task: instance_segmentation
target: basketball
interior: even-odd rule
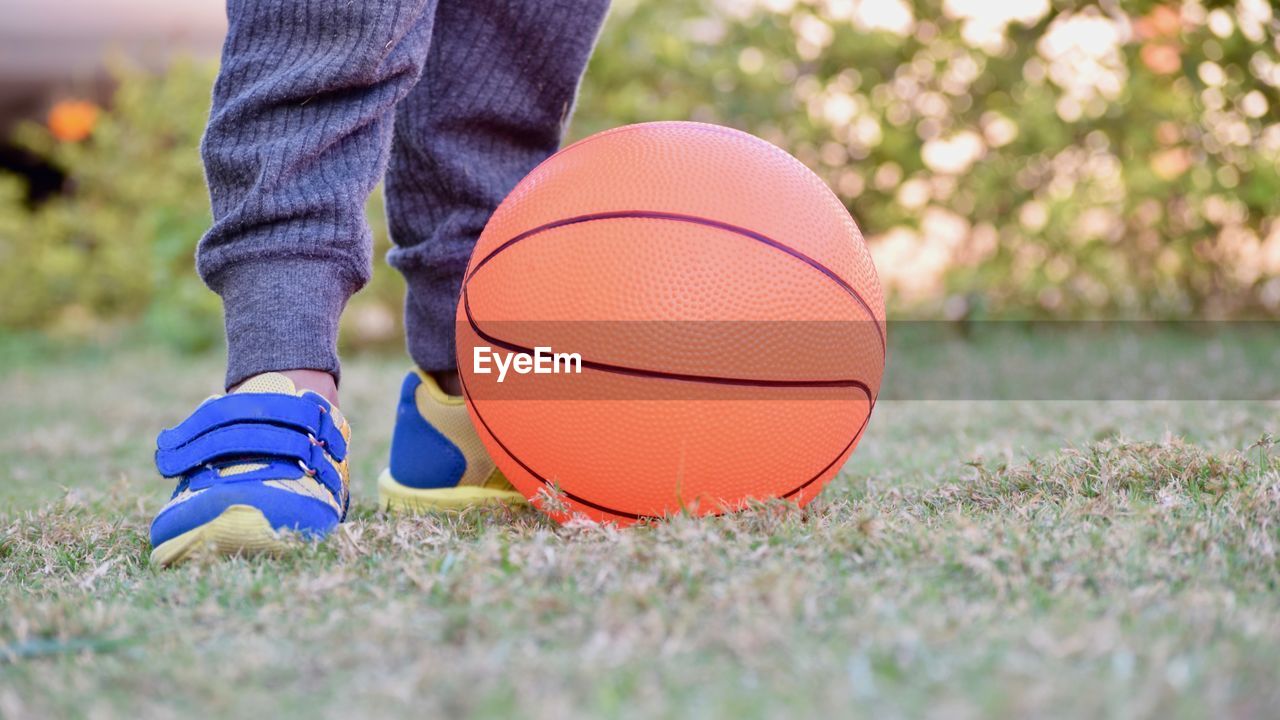
[[[620,127],[571,144],[536,168],[506,197],[479,237],[463,282],[457,314],[457,355],[470,416],[491,456],[513,485],[537,506],[561,522],[580,513],[596,521],[624,524],[686,512],[700,515],[730,512],[756,500],[783,498],[802,505],[812,500],[845,463],[863,435],[878,394],[886,360],[884,299],[863,235],[844,206],[817,175],[775,145],[734,129],[690,122],[659,122]]]

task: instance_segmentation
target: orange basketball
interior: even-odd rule
[[[720,126],[683,122],[659,122],[622,127],[592,136],[560,151],[530,173],[499,206],[477,243],[463,285],[458,312],[458,359],[471,417],[493,459],[518,490],[558,520],[580,514],[621,524],[683,512],[706,514],[735,510],[753,499],[786,498],[801,504],[811,501],[849,458],[866,426],[881,384],[885,358],[884,300],[870,254],[852,217],[820,178],[782,150],[750,135]]]

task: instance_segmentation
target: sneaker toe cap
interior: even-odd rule
[[[279,531],[289,530],[311,538],[324,537],[336,527],[339,521],[339,514],[333,507],[322,501],[305,495],[256,483],[230,483],[215,486],[197,493],[179,502],[172,503],[161,511],[154,520],[150,528],[151,542],[153,547],[214,520],[231,506],[240,505],[255,508],[265,516],[273,529]]]

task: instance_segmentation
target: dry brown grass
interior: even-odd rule
[[[78,360],[12,369],[0,381],[14,423],[0,434],[0,450],[23,465],[0,473],[0,660],[0,716],[360,715],[589,716],[699,715],[769,717],[821,714],[958,717],[991,715],[1260,716],[1280,708],[1275,670],[1280,664],[1280,473],[1268,443],[1250,446],[1276,423],[1280,408],[1266,404],[884,403],[855,462],[806,510],[767,502],[738,515],[706,520],[686,518],[625,531],[583,523],[555,526],[532,512],[501,510],[396,520],[372,511],[372,477],[385,451],[398,363],[361,360],[348,368],[345,404],[357,428],[358,479],[355,517],[331,539],[277,560],[229,560],[158,572],[145,565],[147,523],[168,490],[146,470],[152,431],[182,413],[217,375],[213,360],[182,361],[156,353],[133,353],[93,366]]]

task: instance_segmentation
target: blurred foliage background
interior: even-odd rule
[[[582,90],[570,140],[621,124],[661,119],[688,119],[732,125],[783,146],[824,177],[846,203],[868,237],[895,317],[1231,318],[1280,316],[1280,21],[1266,1],[1154,3],[1029,0],[616,0]],[[188,61],[159,76],[121,68],[114,100],[105,109],[73,104],[19,130],[15,141],[66,170],[66,192],[32,206],[17,178],[0,175],[0,327],[75,338],[139,327],[152,338],[190,350],[213,346],[221,337],[219,303],[195,275],[191,255],[210,217],[197,149],[215,68]],[[379,260],[372,285],[352,301],[342,340],[349,347],[399,343],[400,279]],[[368,207],[381,255],[388,245],[379,196]]]

